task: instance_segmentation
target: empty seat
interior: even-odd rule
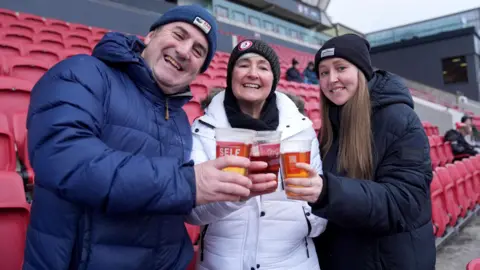
[[[77,44],[90,48],[90,45],[89,38],[86,37],[78,33],[69,33],[64,35],[64,41],[69,42],[73,44]]]
[[[14,138],[6,115],[0,113],[0,171],[9,171],[16,172],[16,156],[15,151]]]
[[[473,192],[477,194],[477,199],[476,203],[479,204],[480,204],[480,171],[475,167],[474,162],[474,158],[472,157],[473,158],[465,159],[463,161],[468,170],[472,175],[472,180]]]
[[[56,63],[61,60],[61,57],[57,50],[50,48],[47,46],[36,44],[29,44],[24,46],[25,55],[33,59],[45,62],[49,64],[50,65],[52,65]]]
[[[444,152],[447,160],[447,164],[453,162],[454,158],[453,152],[451,146],[451,142],[447,141],[444,140]]]
[[[3,28],[12,30],[18,33],[20,33],[29,36],[33,36],[35,33],[35,26],[32,25],[24,22],[18,21],[14,21],[16,22],[9,22],[4,24],[3,27]]]
[[[35,84],[51,66],[51,64],[46,62],[33,59],[26,57],[16,57],[7,59],[7,62],[9,62],[10,70],[10,76],[13,77],[29,81]]]
[[[438,167],[435,171],[437,174],[438,179],[439,179],[443,189],[443,204],[446,208],[449,218],[449,225],[453,227],[456,223],[461,212],[461,207],[455,197],[455,181],[451,177],[448,171],[445,167]]]
[[[34,43],[33,34],[31,35],[25,33],[21,31],[18,31],[14,29],[3,29],[0,33],[0,40],[3,40],[15,42],[22,44],[29,44]]]
[[[91,27],[91,29],[93,33],[93,35],[102,37],[104,35],[109,32],[111,32],[107,29],[95,27]]]
[[[52,20],[51,18],[46,20],[46,23],[49,28],[54,29],[61,32],[66,32],[70,31],[70,28],[68,23],[64,21],[53,19]]]
[[[8,77],[0,77],[0,112],[6,115],[11,119],[13,115],[18,112],[24,112],[28,110],[28,108],[30,97],[30,93],[34,83],[16,78]],[[9,125],[12,130],[13,125],[10,123]]]
[[[208,94],[209,91],[207,85],[203,84],[196,83],[192,83],[190,86],[191,91],[194,96],[194,100],[198,102],[200,102],[206,98]]]
[[[475,258],[477,259],[474,259],[467,264],[466,270],[480,270],[480,258]]]
[[[437,146],[432,136],[428,136],[428,139],[430,147],[430,155],[432,166],[433,170],[434,169],[439,166],[441,162],[438,156]]]
[[[0,252],[1,270],[17,270],[22,268],[27,228],[29,219],[29,206],[26,200],[22,180],[16,172],[10,172],[0,171]]]
[[[16,12],[9,10],[0,8],[0,22],[5,22],[18,21],[18,15]]]
[[[445,232],[449,221],[449,217],[447,212],[446,207],[443,202],[443,189],[439,179],[437,173],[433,172],[433,177],[430,188],[431,190],[432,217],[432,221],[435,228],[435,235],[440,238]]]
[[[36,44],[39,44],[48,48],[60,51],[66,48],[65,44],[64,44],[63,40],[52,39],[51,37],[37,36],[36,40]]]
[[[456,165],[456,166],[461,178],[465,179],[464,183],[464,187],[465,193],[468,199],[470,209],[474,209],[476,204],[478,195],[474,192],[473,181],[473,173],[469,172],[463,160],[461,161],[457,161],[453,164]]]
[[[71,30],[72,28],[72,32],[75,32],[82,36],[89,36],[93,35],[92,28],[88,26],[80,24],[69,24]]]
[[[63,37],[62,33],[54,29],[52,29],[48,27],[42,27],[37,29],[38,31],[36,34],[36,39],[38,44],[38,40],[51,40],[56,42],[63,43]]]
[[[0,55],[3,56],[9,57],[11,56],[15,56],[17,57],[22,55],[22,44],[14,41],[0,40]]]
[[[19,20],[20,20],[23,22],[33,26],[44,26],[45,24],[46,19],[42,17],[33,14],[23,13],[19,13],[18,16]]]
[[[27,112],[19,112],[14,114],[12,118],[14,141],[17,148],[17,154],[21,162],[25,168],[26,174],[24,177],[29,184],[33,184],[34,174],[29,160],[27,144],[27,130],[26,126]]]
[[[460,176],[460,174],[457,169],[457,166],[453,164],[447,164],[447,166],[446,167],[449,173],[455,184],[454,185],[454,192],[455,198],[458,203],[460,206],[460,211],[461,209],[460,215],[461,217],[465,217],[468,211],[469,206],[470,204],[469,199],[466,194],[465,191],[465,179]]]
[[[200,104],[196,102],[192,102],[192,101],[184,105],[183,108],[187,115],[189,120],[190,124],[198,117],[203,115],[204,113],[202,109]]]
[[[82,54],[86,54],[90,55],[92,50],[92,49],[89,43],[81,42],[80,42],[76,40],[71,40],[69,41],[64,41],[65,47],[65,48],[77,50],[78,52]]]
[[[447,162],[448,160],[447,155],[445,152],[445,146],[442,137],[441,137],[437,135],[431,135],[433,141],[437,148],[437,153],[439,161],[440,161],[439,166],[443,166],[448,163]]]
[[[431,124],[430,123],[426,121],[422,121],[422,125],[424,129],[427,136],[429,136],[433,135],[433,134],[430,127],[431,127]]]

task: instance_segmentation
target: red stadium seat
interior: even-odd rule
[[[0,55],[3,56],[7,57],[16,56],[21,56],[23,53],[22,44],[17,42],[10,41],[4,40],[0,40]]]
[[[432,215],[432,220],[435,227],[435,235],[440,238],[445,232],[449,221],[449,217],[447,212],[446,207],[443,203],[443,189],[439,179],[436,173],[434,171],[433,177],[430,188],[431,188],[431,193]]]
[[[456,199],[455,194],[454,188],[455,190],[455,181],[451,177],[448,171],[445,167],[438,167],[435,171],[442,186],[443,190],[443,204],[446,208],[446,210],[449,216],[449,225],[453,227],[456,225],[459,215],[460,217],[461,207]]]
[[[30,207],[26,201],[24,189],[22,180],[16,172],[10,172],[0,171],[0,258],[1,270],[17,270],[22,268],[27,228],[29,219],[29,211]]]
[[[58,52],[58,51],[47,46],[36,44],[29,44],[24,46],[25,55],[33,59],[40,61],[42,61],[49,64],[49,66],[54,64],[61,60],[61,56]]]
[[[477,259],[474,259],[467,264],[466,270],[480,270],[480,258],[475,258]]]
[[[184,105],[183,108],[187,115],[189,120],[190,124],[198,117],[203,115],[204,113],[202,109],[200,104],[196,102],[192,102],[192,101]]]
[[[16,156],[15,151],[14,138],[6,115],[0,113],[0,171],[8,171],[15,172],[16,168]]]
[[[9,76],[29,81],[35,84],[51,66],[51,64],[46,62],[25,57],[15,57],[6,59],[7,63],[10,68]]]
[[[33,86],[32,82],[27,81],[16,78],[10,77],[0,77],[0,113],[6,114],[9,119],[12,119],[13,115],[18,112],[24,112],[28,110],[28,108],[30,97],[30,92]],[[9,120],[10,124],[9,125],[11,131],[14,125]]]

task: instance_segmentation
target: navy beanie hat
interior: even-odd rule
[[[373,76],[373,69],[371,64],[370,51],[370,45],[368,41],[361,37],[355,34],[345,34],[345,35],[334,37],[327,41],[315,55],[315,64],[314,68],[318,77],[318,66],[322,60],[336,57],[345,59],[353,64],[362,71],[368,82]]]
[[[206,9],[199,5],[196,4],[192,5],[188,5],[178,6],[169,10],[161,16],[158,20],[154,22],[150,28],[150,32],[161,26],[174,22],[185,22],[191,24],[199,29],[206,37],[208,44],[208,53],[200,72],[202,73],[206,71],[215,53],[217,45],[217,24],[215,18]]]

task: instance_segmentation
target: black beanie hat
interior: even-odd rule
[[[373,70],[370,57],[370,45],[368,41],[361,37],[355,34],[346,34],[331,39],[326,42],[315,55],[315,71],[318,77],[319,75],[318,67],[321,61],[330,58],[336,58],[334,57],[342,58],[352,63],[362,71],[368,82],[373,76]]]
[[[273,93],[276,89],[277,84],[280,78],[280,65],[278,57],[276,53],[266,42],[259,40],[252,40],[248,39],[241,42],[235,47],[230,55],[229,61],[227,67],[227,90],[231,88],[232,74],[234,66],[237,60],[243,55],[247,53],[255,53],[264,57],[270,64],[274,79],[272,85],[271,93]]]

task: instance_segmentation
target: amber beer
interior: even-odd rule
[[[281,143],[281,161],[282,173],[283,179],[292,178],[306,178],[309,176],[308,171],[296,167],[296,163],[305,163],[310,164],[311,140],[289,140]],[[288,197],[294,197],[297,195],[290,192],[286,192]],[[293,186],[292,184],[287,186]]]
[[[250,158],[253,161],[262,161],[268,164],[267,168],[254,172],[257,173],[272,173],[276,175],[278,180],[278,174],[280,170],[280,149],[281,131],[259,131],[255,137],[253,144],[251,153]]]
[[[216,158],[224,156],[232,155],[236,156],[249,157],[252,145],[252,143],[256,133],[255,131],[245,129],[229,128],[218,128],[215,130],[216,144]],[[223,169],[225,171],[236,172],[243,175],[247,174],[247,168],[232,167],[228,167]]]

